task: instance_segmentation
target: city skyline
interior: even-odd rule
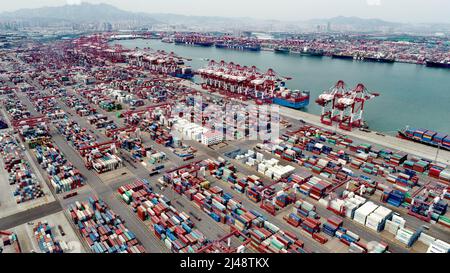
[[[383,0],[342,0],[338,1],[322,0],[311,1],[307,0],[278,0],[275,6],[266,1],[248,0],[244,1],[232,0],[225,2],[202,0],[189,1],[177,0],[158,1],[130,0],[126,1],[120,0],[47,0],[38,1],[26,0],[20,0],[1,4],[0,12],[11,11],[27,8],[36,8],[48,6],[59,6],[67,4],[74,5],[84,2],[96,4],[101,3],[110,4],[124,10],[136,12],[157,13],[167,13],[198,16],[245,17],[260,19],[269,19],[285,21],[299,21],[328,18],[339,16],[355,16],[363,18],[375,18],[393,22],[412,23],[450,23],[450,18],[445,14],[450,8],[450,1],[440,0],[421,1],[417,0],[393,0],[389,1]]]

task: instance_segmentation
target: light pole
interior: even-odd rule
[[[441,145],[442,144],[438,143],[437,148],[435,159],[436,164],[438,161],[437,162],[439,152]]]

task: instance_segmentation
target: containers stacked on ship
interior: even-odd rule
[[[214,45],[214,41],[212,37],[200,34],[192,33],[181,34],[183,33],[177,33],[174,40],[176,45],[187,45],[205,47],[210,47]]]
[[[216,40],[215,45],[216,48],[222,48],[235,50],[250,51],[259,51],[261,50],[261,46],[260,42],[256,40],[240,38],[232,37],[221,37],[220,39]]]
[[[227,96],[233,98],[244,100],[249,98],[254,99],[257,104],[269,103],[276,103],[280,105],[297,109],[306,106],[309,102],[309,92],[295,90],[295,91],[290,90],[285,87],[285,81],[291,78],[279,76],[273,69],[268,69],[266,73],[261,72],[254,66],[252,67],[242,66],[233,62],[227,63],[225,61],[217,62],[213,60],[209,62],[208,66],[197,71],[203,80],[202,87],[213,91],[218,91]]]
[[[440,133],[430,130],[420,128],[418,129],[408,127],[399,131],[398,132],[398,137],[410,140],[421,143],[427,145],[438,147],[443,149],[450,150],[450,135],[444,133]]]
[[[167,74],[176,77],[186,79],[191,79],[194,75],[191,67],[184,64],[184,61],[190,60],[179,56],[172,52],[167,52],[163,50],[152,51],[148,50],[138,52],[129,54],[128,57],[128,62],[133,65],[147,69],[155,73],[160,74]]]
[[[309,91],[291,90],[285,88],[285,82],[280,82],[278,87],[275,90],[275,95],[273,98],[273,103],[286,107],[297,109],[306,107],[309,103],[310,93]]]

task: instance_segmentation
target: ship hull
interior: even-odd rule
[[[398,133],[397,137],[418,143],[424,144],[425,145],[434,147],[438,147],[439,145],[440,149],[442,149],[450,151],[450,146],[446,146],[433,141],[426,141],[415,138],[413,138],[407,135],[402,131],[398,131]]]
[[[338,59],[353,60],[353,56],[349,55],[344,55],[332,54],[332,58]]]
[[[274,52],[280,54],[289,54],[290,52],[289,50],[283,49],[274,49]]]
[[[296,102],[295,102],[281,98],[273,98],[273,103],[286,107],[296,109],[300,109],[305,107],[308,106],[309,102],[309,98],[306,99],[302,101]]]
[[[194,76],[194,74],[190,74],[174,73],[169,74],[173,77],[175,77],[183,79],[192,79]]]
[[[368,62],[372,62],[389,63],[393,63],[396,61],[392,59],[378,58],[373,58],[367,57],[362,60]]]
[[[426,64],[427,67],[444,68],[450,68],[450,63],[446,63],[434,62],[427,61]]]
[[[215,47],[217,48],[224,49],[228,49],[244,51],[252,51],[257,52],[255,51],[259,51],[262,49],[259,47],[251,47],[247,46],[231,45],[216,44]]]

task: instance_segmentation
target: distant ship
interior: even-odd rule
[[[275,48],[274,47],[274,52],[277,53],[286,54],[290,53],[290,49],[287,47],[279,46]]]
[[[358,60],[369,62],[373,62],[388,63],[394,63],[395,61],[395,59],[380,54],[375,56],[371,55],[372,56],[357,55],[356,58]]]
[[[303,55],[301,56],[307,56],[320,57],[324,56],[324,51],[319,49],[313,49],[305,47],[303,50],[297,51],[291,51],[291,53]]]
[[[346,59],[353,60],[354,58],[354,56],[350,54],[342,53],[335,53],[331,55],[333,57],[331,58],[342,59]]]
[[[189,66],[179,65],[174,71],[170,73],[171,76],[184,79],[191,79],[194,77],[194,73],[191,67]]]
[[[426,66],[428,67],[445,68],[450,68],[450,61],[426,61]]]
[[[259,51],[261,50],[261,46],[259,44],[245,43],[236,43],[222,42],[218,42],[214,44],[216,48],[221,48],[237,50],[248,51]]]
[[[187,38],[186,38],[177,38],[173,41],[178,45],[188,45],[204,47],[210,47],[214,45],[214,43],[212,40],[208,39]]]
[[[173,43],[174,41],[174,39],[172,38],[166,37],[160,40],[163,42],[166,43]]]

